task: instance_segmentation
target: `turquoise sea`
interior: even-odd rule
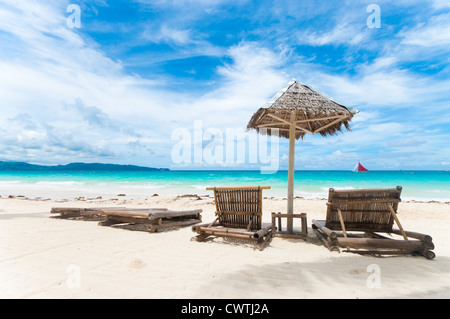
[[[50,172],[34,171],[0,171],[0,196],[5,197],[12,195],[21,195],[31,198],[70,199],[74,196],[81,196],[94,198],[101,195],[106,198],[124,194],[129,197],[148,197],[154,194],[165,195],[193,194],[204,195],[211,193],[204,189],[208,186],[271,185],[271,189],[264,192],[264,196],[271,197],[286,197],[287,189],[287,171],[279,171],[274,174],[262,174],[258,171],[169,171],[134,172],[130,171],[93,172],[79,171]],[[372,171],[360,173],[349,171],[304,171],[300,170],[295,172],[295,191],[294,195],[306,198],[326,198],[330,187],[337,189],[384,188],[403,187],[403,200],[437,201],[446,202],[450,201],[450,171]]]

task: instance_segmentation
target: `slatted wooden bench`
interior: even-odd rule
[[[262,250],[272,237],[272,224],[262,224],[262,189],[270,189],[270,186],[244,186],[242,187],[207,187],[206,190],[213,190],[216,207],[216,218],[213,222],[206,224],[196,225],[192,227],[192,231],[199,235],[191,239],[194,241],[203,241],[210,236],[225,237],[248,240],[255,242],[255,248]]]
[[[107,218],[103,221],[99,222],[99,226],[108,226],[120,224],[134,224],[145,225],[149,231],[155,232],[162,229],[192,225],[201,222],[201,209],[181,211],[174,211],[166,209],[131,209],[119,210],[101,209],[99,213]]]
[[[106,219],[103,215],[99,214],[99,211],[105,208],[94,207],[90,208],[70,207],[52,207],[50,213],[53,214],[49,217],[54,218],[79,220],[98,221]],[[125,209],[120,207],[112,207],[109,209]]]
[[[382,255],[393,255],[420,254],[431,260],[436,256],[433,251],[434,247],[431,236],[424,234],[404,230],[397,216],[397,211],[401,198],[402,187],[388,189],[335,190],[331,188],[329,192],[326,220],[313,220],[313,228],[317,236],[328,249],[339,251],[339,247],[344,248],[349,252],[361,254]],[[378,233],[384,233],[391,236],[396,235],[401,237],[399,239],[386,237]],[[394,221],[399,229],[392,229]]]
[[[181,211],[168,210],[167,208],[137,208],[115,207],[78,208],[70,207],[55,207],[51,209],[52,218],[57,218],[81,220],[98,221],[100,226],[110,226],[120,224],[127,224],[144,225],[148,231],[157,231],[161,229],[192,225],[201,222],[201,209]]]

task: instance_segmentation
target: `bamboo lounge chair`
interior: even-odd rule
[[[114,207],[84,208],[56,207],[51,209],[51,214],[59,214],[50,217],[56,218],[84,220],[95,221],[99,221],[99,226],[110,226],[122,224],[145,226],[146,230],[156,232],[162,229],[192,225],[201,222],[201,209],[180,211],[173,211],[166,208],[136,208]]]
[[[102,209],[100,214],[106,216],[106,220],[98,223],[99,226],[110,226],[120,224],[144,225],[148,231],[155,232],[163,229],[186,226],[201,222],[201,209],[181,211],[174,211],[163,208],[157,208],[153,209],[122,209],[118,210],[114,209]]]
[[[51,218],[66,219],[78,220],[97,221],[102,221],[106,218],[101,213],[101,209],[105,208],[90,208],[68,207],[51,207]],[[122,208],[114,208],[116,209],[120,209]]]
[[[194,225],[191,230],[199,234],[191,239],[193,241],[202,241],[210,236],[225,237],[248,240],[256,242],[255,249],[262,250],[272,237],[272,223],[262,226],[262,189],[270,189],[270,186],[246,186],[242,187],[207,187],[206,190],[213,190],[216,207],[216,218],[212,223],[208,224]]]
[[[399,186],[393,189],[336,190],[330,187],[327,208],[326,220],[313,220],[312,227],[318,237],[329,250],[335,250],[340,251],[338,247],[345,248],[347,252],[372,255],[387,255],[420,254],[431,260],[436,255],[431,251],[434,247],[431,236],[414,232],[405,231],[398,220],[397,211],[402,187]],[[392,229],[394,220],[399,229]],[[378,234],[379,232],[388,234],[391,238]],[[398,240],[392,234],[401,236]]]

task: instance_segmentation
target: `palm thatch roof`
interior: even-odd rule
[[[307,133],[313,134],[318,133],[324,136],[329,135],[333,135],[342,130],[343,126],[350,131],[349,124],[352,118],[358,111],[353,108],[348,108],[333,101],[321,95],[305,85],[300,84],[295,80],[289,83],[288,87],[281,90],[268,102],[269,106],[260,108],[252,117],[248,124],[247,129],[254,129],[260,133],[269,135],[276,134],[289,139],[289,128],[292,123],[295,123],[295,138],[297,139],[304,136]]]

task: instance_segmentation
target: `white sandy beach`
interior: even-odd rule
[[[217,238],[204,242],[191,242],[194,233],[187,227],[153,233],[114,227],[99,227],[96,221],[69,220],[49,218],[51,207],[98,207],[102,206],[149,207],[166,207],[173,210],[202,209],[203,222],[214,220],[214,206],[211,198],[203,197],[200,201],[193,197],[158,196],[141,199],[128,199],[124,195],[114,200],[92,199],[70,200],[63,202],[30,199],[22,197],[8,198],[0,197],[0,298],[259,298],[446,298],[450,298],[450,225],[448,221],[450,207],[448,203],[401,202],[399,208],[399,217],[405,229],[432,235],[437,257],[432,261],[419,256],[384,257],[384,258],[332,252],[321,245],[311,228],[311,219],[325,219],[326,200],[295,199],[295,211],[307,213],[309,237],[307,242],[301,240],[274,238],[263,251],[253,250],[251,244],[240,241]],[[263,199],[264,221],[270,222],[270,212],[284,212],[286,207],[286,199]],[[370,284],[374,269],[379,269],[379,288]]]

